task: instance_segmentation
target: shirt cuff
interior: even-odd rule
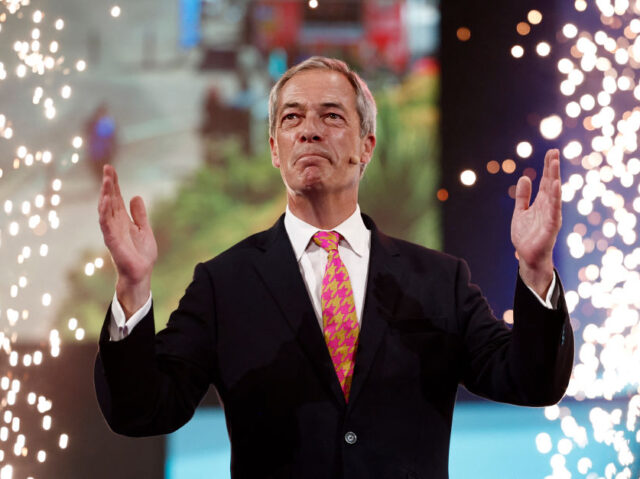
[[[151,292],[146,303],[127,320],[124,312],[117,298],[117,294],[115,292],[114,294],[111,306],[111,315],[109,327],[110,341],[119,341],[127,337],[133,329],[146,315],[150,311],[152,303],[152,297]]]
[[[559,296],[559,289],[558,284],[556,278],[556,273],[554,270],[554,274],[546,296],[544,300],[528,285],[523,281],[525,285],[543,306],[549,309],[556,310]]]

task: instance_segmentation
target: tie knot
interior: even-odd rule
[[[314,242],[328,252],[338,249],[338,245],[340,238],[340,234],[334,231],[320,231],[315,233],[313,237]]]

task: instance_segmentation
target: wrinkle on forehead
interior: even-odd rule
[[[308,70],[296,74],[284,85],[281,92],[280,105],[278,109],[280,112],[287,108],[298,108],[307,109],[313,107],[321,107],[326,108],[337,107],[345,111],[353,110],[356,114],[356,94],[350,82],[345,76],[338,72],[322,70]]]

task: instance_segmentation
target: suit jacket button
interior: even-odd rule
[[[346,433],[344,437],[346,443],[352,445],[356,443],[357,439],[357,437],[355,433],[351,431],[350,431]]]

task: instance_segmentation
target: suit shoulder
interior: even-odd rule
[[[270,239],[272,232],[271,230],[265,230],[251,235],[225,250],[214,257],[204,262],[204,265],[208,268],[218,268],[226,265],[236,267],[243,263],[251,260],[264,249],[265,245]]]
[[[464,260],[458,257],[401,239],[384,235],[381,235],[381,241],[394,248],[407,263],[415,265],[417,267],[425,267],[448,270],[457,268],[461,262],[466,263]]]

